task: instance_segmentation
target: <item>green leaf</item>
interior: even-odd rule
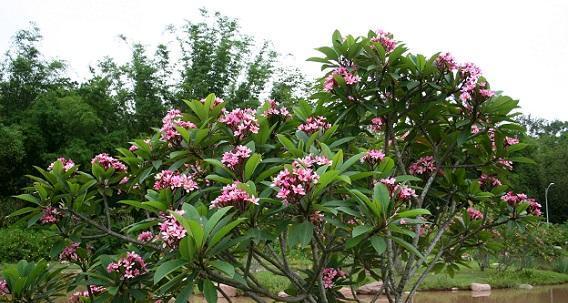
[[[213,283],[209,280],[204,280],[203,283],[203,293],[208,303],[216,303],[218,298],[217,295],[217,291]]]
[[[384,238],[377,236],[373,236],[370,240],[372,246],[380,256],[381,255],[386,251],[386,242],[384,239]]]
[[[189,299],[192,295],[193,291],[193,280],[189,280],[188,278],[187,283],[187,284],[180,292],[176,297],[176,303],[187,303]]]
[[[23,214],[25,214],[38,210],[38,208],[32,207],[26,207],[15,211],[7,216],[5,217],[8,218],[19,216]]]
[[[519,163],[534,164],[536,164],[537,163],[533,160],[529,158],[525,157],[512,157],[508,159],[508,160]]]
[[[411,244],[400,238],[396,237],[392,236],[394,237],[391,237],[393,241],[397,242],[396,243],[415,255],[422,259],[424,259],[424,256]]]
[[[369,232],[373,229],[371,226],[364,225],[360,225],[353,228],[352,232],[352,236],[353,238]]]
[[[232,207],[233,206],[227,206],[229,207],[224,207],[215,211],[215,212],[210,218],[205,225],[205,236],[207,237],[221,219]]]
[[[224,237],[233,229],[241,223],[247,219],[245,218],[240,218],[236,220],[235,220],[230,223],[226,225],[213,235],[212,234],[211,239],[209,245],[211,247],[215,246],[220,240]]]
[[[143,203],[139,201],[129,200],[122,200],[117,203],[119,203],[124,204],[132,206],[136,208],[147,210],[151,212],[155,212],[155,213],[159,212],[159,210],[149,205]]]
[[[257,167],[260,163],[262,159],[261,155],[257,153],[254,153],[247,161],[245,165],[244,176],[244,182],[248,181],[253,174]]]
[[[388,188],[383,184],[379,182],[375,184],[373,192],[373,203],[378,204],[380,207],[380,211],[381,215],[385,215],[387,210],[390,203],[390,194]]]
[[[229,276],[229,277],[233,277],[235,273],[235,269],[234,266],[226,262],[219,260],[215,260],[210,263],[213,267]]]
[[[39,201],[40,202],[38,198],[30,194],[23,194],[14,196],[12,197],[29,202],[33,203],[37,205],[39,205]]]
[[[313,234],[313,226],[310,221],[306,221],[298,224],[292,224],[289,229],[288,242],[290,246],[295,246],[299,244],[303,246],[309,244],[312,238]]]
[[[161,281],[164,277],[178,269],[183,266],[187,262],[184,260],[177,259],[175,260],[171,260],[166,262],[162,264],[157,268],[155,273],[154,276],[154,284],[156,284]]]
[[[419,209],[421,208],[417,209],[413,209],[400,212],[397,216],[399,218],[414,218],[418,216],[425,215],[429,215],[431,214],[429,210],[425,209]]]

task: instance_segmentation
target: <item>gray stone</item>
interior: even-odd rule
[[[489,291],[491,290],[491,286],[489,284],[477,283],[471,283],[470,285],[470,289],[473,291]]]
[[[533,288],[533,286],[529,284],[522,284],[518,285],[519,290],[520,289],[524,289],[529,290]]]
[[[287,292],[282,291],[281,290],[278,294],[278,297],[285,298],[290,296],[286,293]]]
[[[234,297],[238,296],[236,288],[233,287],[228,285],[223,284],[219,284],[219,288],[229,297]],[[216,295],[220,298],[224,297],[222,293],[219,290]]]
[[[344,297],[349,299],[353,299],[353,295],[351,289],[347,287],[342,287],[339,291]]]
[[[455,287],[452,287],[451,290],[453,292],[459,291],[459,288]]]

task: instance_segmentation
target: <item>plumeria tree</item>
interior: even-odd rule
[[[119,148],[117,155],[100,154],[93,158],[90,170],[82,170],[69,159],[60,158],[46,169],[37,167],[40,176],[30,176],[34,183],[19,198],[31,204],[13,214],[32,224],[42,224],[62,239],[53,251],[65,263],[75,263],[81,270],[73,284],[82,286],[72,299],[81,302],[165,302],[172,298],[182,303],[199,290],[209,302],[216,302],[222,284],[233,286],[257,302],[272,300],[287,302],[335,302],[345,297],[338,290],[348,286],[357,302],[356,287],[370,277],[383,282],[383,289],[390,302],[407,302],[429,272],[444,270],[452,274],[463,261],[462,257],[470,248],[496,248],[491,231],[502,224],[523,225],[534,221],[540,213],[540,204],[523,194],[510,191],[506,184],[514,162],[531,162],[514,154],[526,146],[517,139],[524,130],[513,121],[517,102],[492,90],[475,65],[456,63],[450,54],[414,55],[388,33],[376,31],[365,37],[342,36],[338,31],[333,34],[332,46],[319,48],[325,57],[309,59],[320,63],[325,71],[320,92],[288,109],[271,99],[257,109],[245,108],[225,109],[227,102],[212,95],[200,100],[185,101],[188,111],[172,110],[163,118],[163,124],[152,137],[133,141],[129,148]],[[254,272],[256,266],[288,280],[287,297],[270,292]],[[304,249],[310,257],[310,267],[300,271],[288,261],[291,249]],[[0,290],[7,298],[15,286],[8,280]]]

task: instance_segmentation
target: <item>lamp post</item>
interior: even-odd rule
[[[546,216],[547,226],[549,223],[549,219],[548,202],[548,192],[550,187],[556,183],[551,182],[548,186],[545,191],[545,202],[546,212]]]

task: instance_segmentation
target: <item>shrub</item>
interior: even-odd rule
[[[270,287],[257,282],[252,268],[253,262],[289,281],[289,302],[335,302],[342,298],[339,288],[365,282],[369,277],[383,280],[391,301],[399,303],[411,297],[428,273],[444,270],[452,275],[464,261],[462,256],[475,247],[498,248],[491,231],[505,224],[524,226],[537,221],[541,204],[521,193],[512,192],[504,182],[515,162],[532,162],[516,154],[526,146],[517,139],[524,131],[513,119],[518,102],[492,91],[475,64],[456,64],[449,54],[428,57],[407,53],[407,49],[387,33],[378,30],[363,37],[343,36],[338,32],[333,33],[332,46],[319,48],[325,58],[312,58],[329,71],[321,81],[322,89],[308,101],[301,101],[290,110],[270,99],[257,109],[245,108],[225,109],[226,103],[212,94],[201,100],[185,101],[187,111],[170,110],[164,118],[161,128],[151,137],[133,141],[129,148],[118,148],[118,155],[99,154],[93,158],[90,169],[82,170],[69,159],[59,159],[46,169],[37,168],[39,175],[19,198],[31,204],[13,213],[29,223],[53,227],[63,239],[54,246],[61,260],[78,265],[87,278],[87,289],[93,286],[108,290],[95,295],[101,301],[186,300],[197,286],[208,302],[216,302],[218,282],[234,286],[258,302],[260,296],[282,300]],[[289,250],[308,251],[309,266],[299,273],[289,262]],[[123,244],[109,254],[101,252],[92,239],[114,237]],[[133,218],[135,222],[124,227],[124,218]],[[410,289],[411,296],[404,296],[404,289]]]
[[[51,250],[55,242],[53,233],[37,228],[25,228],[21,226],[14,226],[12,227],[0,229],[0,262],[7,263],[14,263],[23,259],[34,261],[44,258],[49,258]]]

